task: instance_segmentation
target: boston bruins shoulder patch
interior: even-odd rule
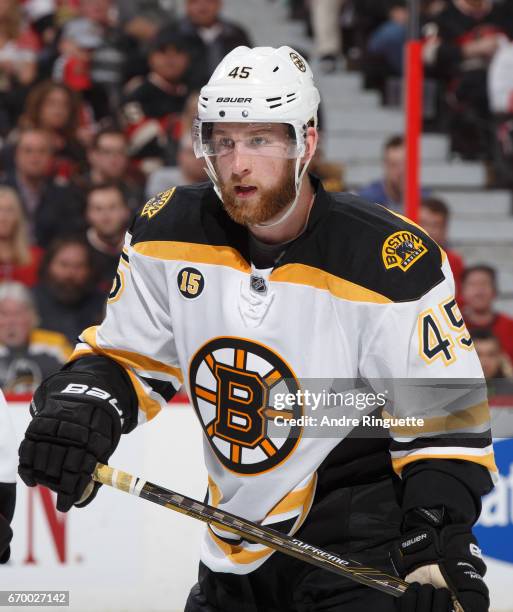
[[[405,272],[424,255],[429,251],[420,237],[409,231],[403,230],[394,233],[388,237],[383,244],[382,253],[383,262],[387,270],[396,267]]]
[[[140,216],[143,217],[147,216],[149,220],[153,217],[167,204],[174,194],[176,187],[174,187],[158,194],[150,199],[144,206]]]

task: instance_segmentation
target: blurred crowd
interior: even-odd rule
[[[445,133],[449,136],[452,156],[466,160],[483,160],[487,164],[490,187],[513,188],[513,2],[509,0],[419,0],[421,40],[425,79],[424,88],[424,131]],[[290,19],[304,21],[306,34],[312,38],[321,70],[327,74],[350,70],[362,72],[366,88],[379,90],[383,104],[400,105],[403,88],[404,51],[409,29],[409,2],[405,0],[289,0]],[[455,279],[457,301],[473,338],[487,378],[491,380],[513,377],[513,318],[497,311],[495,304],[499,291],[496,269],[486,264],[466,267],[461,256],[449,247],[447,238],[450,210],[446,202],[422,186],[419,223],[446,251]],[[405,143],[402,135],[396,134],[383,143],[382,176],[357,191],[363,198],[383,205],[398,213],[404,213],[404,192]]]
[[[101,320],[123,245],[124,235],[134,211],[152,195],[173,185],[206,180],[203,164],[193,155],[190,128],[196,113],[198,92],[223,56],[238,45],[253,45],[245,28],[221,16],[222,0],[186,0],[179,4],[172,0],[0,0],[0,386],[7,392],[29,392],[68,357],[79,332]]]
[[[172,185],[197,183],[207,179],[202,161],[194,157],[190,132],[200,89],[225,53],[240,45],[253,45],[250,31],[225,17],[219,0],[122,0],[0,0],[0,387],[11,393],[28,393],[67,359],[80,331],[101,321],[123,246],[124,235],[134,211],[148,198]],[[505,7],[483,0],[424,1],[427,67],[440,82],[439,97],[447,113],[456,112],[463,122],[467,116],[456,109],[465,104],[473,127],[480,128],[473,112],[489,122],[493,114],[486,87],[476,107],[475,83],[484,83],[496,53],[507,53],[511,17]],[[346,67],[363,70],[372,86],[385,87],[383,75],[399,78],[407,17],[405,3],[385,0],[290,0],[290,18],[305,20],[308,33],[315,38],[322,71],[337,71],[344,61]],[[446,248],[457,282],[458,298],[470,328],[476,332],[476,347],[486,360],[489,379],[512,375],[513,319],[496,312],[497,279],[494,270],[483,265],[465,269],[458,254]],[[361,191],[366,197],[400,211],[402,199],[404,143],[400,135],[384,144],[384,177]],[[448,205],[424,189],[421,222],[441,245],[447,247]],[[341,166],[326,161],[320,153],[311,165],[329,190],[342,189]],[[506,81],[513,73],[495,67]],[[512,94],[505,112],[513,111]]]
[[[491,184],[513,188],[513,3],[509,0],[419,0],[421,33],[426,81],[424,92],[425,129],[449,133],[453,154],[464,159],[480,159],[489,162]],[[400,103],[404,47],[408,36],[409,4],[406,0],[290,0],[291,17],[305,20],[305,29],[313,38],[325,72],[334,72],[342,66],[363,71],[367,87],[380,90],[385,103]]]

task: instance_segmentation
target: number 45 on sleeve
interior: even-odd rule
[[[473,343],[455,299],[451,297],[441,302],[438,306],[439,314],[432,308],[426,310],[421,313],[418,320],[419,350],[420,355],[427,363],[431,363],[438,359],[442,359],[445,365],[449,365],[457,359],[456,346],[469,351],[473,349]]]

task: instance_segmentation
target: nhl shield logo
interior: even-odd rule
[[[148,217],[149,220],[156,215],[169,201],[172,197],[177,187],[174,187],[170,189],[158,194],[149,200],[145,205],[141,213],[141,217]]]
[[[424,244],[421,238],[409,231],[398,231],[388,237],[383,245],[382,254],[383,262],[387,270],[392,268],[397,267],[404,272],[410,268],[417,261],[429,251]]]
[[[261,295],[267,295],[267,284],[264,278],[260,276],[256,275],[251,275],[250,280],[250,286],[252,291]]]

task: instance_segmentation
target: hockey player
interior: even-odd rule
[[[0,389],[0,564],[6,563],[10,557],[10,544],[13,534],[10,524],[14,514],[16,494],[16,461],[17,457],[14,432],[4,395]]]
[[[199,579],[186,604],[186,612],[366,611],[444,612],[452,609],[450,590],[468,612],[486,612],[489,595],[482,578],[485,568],[470,528],[479,516],[481,496],[491,490],[496,471],[490,437],[488,406],[471,393],[458,400],[456,409],[442,398],[429,407],[415,396],[409,404],[410,415],[425,417],[425,427],[405,427],[385,437],[347,435],[313,436],[292,422],[304,412],[299,401],[278,412],[271,401],[278,391],[292,395],[300,389],[300,379],[482,379],[479,363],[454,298],[454,283],[444,253],[421,228],[379,206],[347,194],[328,195],[307,169],[317,144],[316,120],[319,97],[309,66],[292,48],[238,48],[226,56],[200,94],[194,137],[196,154],[204,157],[212,182],[196,186],[172,188],[152,198],[138,213],[128,233],[103,324],[84,331],[69,364],[37,389],[31,407],[33,417],[20,448],[20,475],[29,486],[41,483],[56,491],[60,511],[88,504],[99,490],[90,477],[97,461],[106,463],[122,436],[156,414],[184,383],[203,430],[210,504],[324,547],[416,581],[400,601],[242,539],[216,526],[207,527],[202,545]],[[290,425],[272,427],[277,413]]]

